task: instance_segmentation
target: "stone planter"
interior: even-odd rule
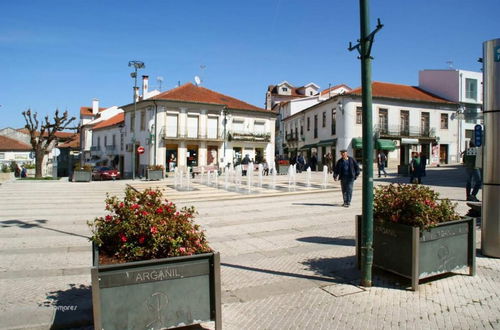
[[[461,220],[442,223],[428,230],[422,231],[417,227],[394,223],[374,223],[373,238],[373,266],[395,273],[411,280],[413,290],[418,290],[419,280],[441,274],[448,273],[467,267],[471,276],[475,275],[475,258],[476,254],[475,239],[475,218],[465,217]],[[362,227],[361,216],[357,215],[356,220],[356,253],[359,266],[361,256],[360,252]]]
[[[8,172],[6,173],[0,172],[0,182],[5,181],[7,181],[15,179],[15,177],[14,172]]]
[[[215,321],[215,329],[221,329],[221,295],[220,272],[220,253],[209,253],[190,256],[169,258],[109,265],[98,265],[98,251],[94,247],[93,266],[91,270],[94,323],[95,329],[162,329],[190,325],[210,321]]]
[[[164,170],[149,170],[148,168],[147,173],[147,180],[162,180],[164,176],[163,171]]]
[[[86,171],[74,171],[73,174],[73,182],[90,182],[92,177],[92,172]]]

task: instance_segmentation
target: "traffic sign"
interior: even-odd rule
[[[143,146],[139,146],[137,149],[137,153],[142,154],[145,152],[145,148]]]
[[[480,147],[482,144],[482,126],[478,124],[474,126],[474,143],[476,147]]]

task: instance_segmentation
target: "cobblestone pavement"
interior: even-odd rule
[[[63,180],[55,182],[5,182],[0,187],[0,294],[0,329],[48,329],[52,327],[84,327],[91,330],[92,309],[90,287],[91,254],[86,221],[104,214],[104,200],[106,193],[121,195],[127,183],[140,190],[150,186],[162,188],[167,197],[181,206],[194,205],[199,212],[197,220],[206,230],[211,246],[221,253],[223,329],[355,329],[369,328],[452,329],[500,329],[500,260],[482,256],[478,248],[476,276],[467,276],[467,269],[432,281],[422,281],[418,292],[410,291],[410,281],[375,269],[372,288],[359,287],[360,274],[355,266],[354,216],[361,213],[361,181],[356,182],[352,208],[343,208],[339,184],[330,180],[324,190],[322,173],[313,173],[310,188],[306,183],[306,173],[298,174],[296,189],[289,189],[286,176],[277,177],[277,189],[270,189],[271,177],[264,178],[264,188],[243,186],[238,189],[216,189],[197,179],[192,183],[193,191],[176,191],[172,177],[158,182],[131,181],[72,183]],[[457,202],[459,212],[464,215],[468,209],[464,202],[463,169],[458,167],[429,168],[423,184],[430,184],[445,197]],[[375,179],[375,184],[407,181],[391,172],[388,178]],[[481,235],[479,226],[477,230],[478,247]],[[213,328],[213,323],[207,323],[204,328]],[[76,310],[63,310],[65,306]]]

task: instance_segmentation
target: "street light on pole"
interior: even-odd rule
[[[226,159],[226,132],[227,120],[227,116],[229,112],[227,106],[224,106],[222,110],[222,113],[224,117],[223,125],[224,131],[223,150],[223,159],[224,163],[223,166],[225,167],[227,162]]]
[[[137,108],[137,99],[138,95],[137,90],[138,89],[137,84],[137,73],[138,69],[142,69],[146,67],[145,66],[144,62],[140,61],[132,60],[134,61],[129,61],[128,66],[130,67],[134,66],[134,70],[135,71],[130,74],[133,79],[134,77],[134,120]],[[135,170],[136,172],[135,165],[135,152],[136,154],[135,146],[135,119],[134,122],[130,124],[134,126],[134,127],[131,127],[132,139],[131,137],[132,147],[132,179],[135,180]]]

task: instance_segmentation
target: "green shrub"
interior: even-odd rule
[[[439,223],[456,220],[460,218],[455,209],[457,204],[451,203],[449,199],[438,199],[439,193],[435,192],[427,186],[410,184],[393,184],[389,185],[375,187],[374,200],[374,221],[383,222],[392,222],[415,226],[425,229],[431,228]]]
[[[10,173],[11,171],[11,170],[10,166],[6,164],[2,164],[1,168],[1,172],[4,173]]]
[[[162,194],[160,190],[147,189],[140,193],[130,187],[125,190],[125,198],[121,200],[115,196],[106,196],[106,209],[110,213],[104,216],[88,222],[92,232],[91,240],[98,246],[100,253],[122,262],[152,259],[212,252],[199,225],[192,223],[195,212],[194,208],[184,208],[178,211],[174,203],[162,199]]]

